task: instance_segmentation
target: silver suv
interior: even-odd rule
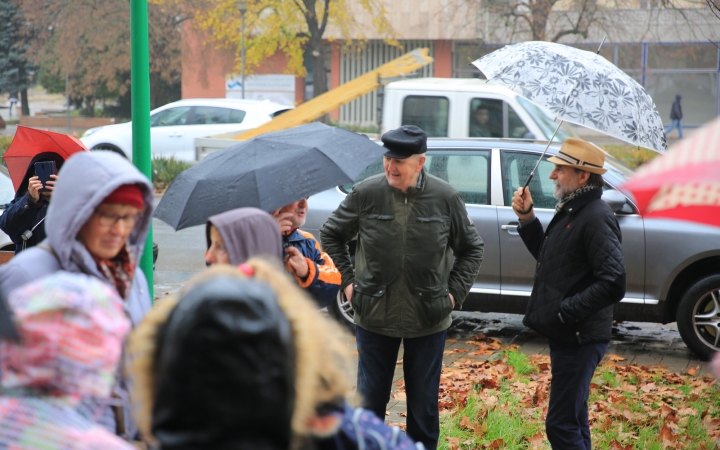
[[[605,190],[603,198],[615,211],[622,230],[623,244],[627,273],[626,296],[615,309],[615,320],[667,323],[677,321],[680,333],[686,345],[701,357],[707,357],[720,348],[720,229],[686,222],[641,218],[631,197],[618,190],[633,172],[609,155],[606,159]],[[544,148],[544,144],[520,140],[448,139],[429,139],[426,170],[448,182],[461,193],[466,203],[468,212],[485,243],[483,265],[462,309],[472,311],[516,313],[523,314],[533,285],[535,262],[517,233],[518,220],[510,206],[512,193],[524,182]],[[552,218],[556,201],[552,195],[554,186],[548,176],[555,165],[543,160],[530,186],[538,216],[546,227]],[[319,228],[353,186],[349,184],[332,189],[311,197],[306,229],[318,236]],[[352,325],[352,310],[342,293],[329,308],[331,315]],[[383,171],[380,159],[364,171],[356,182]],[[559,146],[552,146],[547,156],[556,154]]]

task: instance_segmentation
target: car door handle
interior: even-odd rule
[[[506,225],[502,225],[501,228],[503,230],[508,231],[508,233],[514,234],[518,234],[517,230],[518,226],[519,225],[508,224]]]

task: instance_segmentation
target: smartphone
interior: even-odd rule
[[[37,162],[34,164],[35,168],[35,173],[39,180],[43,185],[39,192],[48,192],[48,189],[44,186],[46,186],[47,182],[53,179],[49,176],[56,174],[57,170],[55,161],[44,161],[40,162]]]

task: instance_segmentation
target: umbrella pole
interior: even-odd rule
[[[562,119],[556,128],[556,129],[552,136],[549,140],[544,150],[533,169],[530,174],[528,179],[523,188],[523,192],[525,191],[533,177],[537,168],[545,155],[547,151],[558,131],[564,121]]]

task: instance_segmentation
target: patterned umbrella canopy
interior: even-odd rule
[[[472,62],[488,79],[506,86],[535,103],[551,111],[557,118],[596,130],[630,143],[664,153],[667,149],[662,121],[651,97],[642,86],[600,55],[560,44],[548,42],[531,41],[506,46]]]
[[[636,199],[641,214],[645,217],[666,218],[684,220],[716,226],[720,226],[720,150],[720,118],[693,133],[690,137],[683,139],[671,148],[667,155],[657,158],[640,168],[622,188],[631,192]]]

